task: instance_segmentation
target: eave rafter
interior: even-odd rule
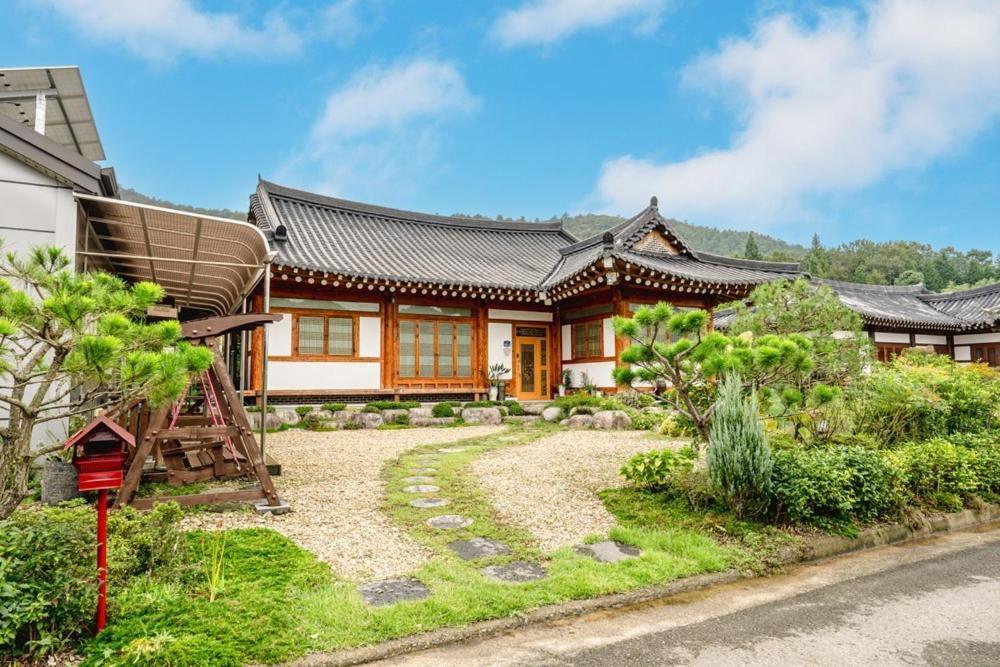
[[[543,300],[541,293],[534,289],[514,288],[499,286],[481,286],[453,283],[366,277],[344,273],[320,271],[282,265],[277,265],[274,270],[274,280],[304,284],[325,286],[394,295],[433,296],[449,296],[455,298],[460,298],[529,303],[536,303]]]

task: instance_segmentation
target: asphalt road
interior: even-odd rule
[[[397,658],[387,665],[447,665],[636,666],[694,665],[710,667],[772,665],[946,665],[950,667],[1000,665],[1000,531],[954,534],[920,543],[883,548],[794,568],[784,575],[724,586],[673,600],[670,604],[599,615],[560,624],[523,630],[499,637]]]

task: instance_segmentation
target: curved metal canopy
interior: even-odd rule
[[[250,223],[77,193],[77,198],[87,215],[87,233],[80,253],[91,268],[103,268],[132,282],[151,281],[160,285],[179,307],[221,315],[234,312],[259,279],[272,253],[262,232]]]

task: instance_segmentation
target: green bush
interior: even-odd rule
[[[772,463],[771,450],[759,416],[759,409],[756,394],[752,392],[749,399],[745,401],[742,394],[742,383],[738,375],[731,374],[722,379],[712,422],[707,457],[710,482],[716,493],[739,517],[760,514],[767,508],[771,483]]]
[[[60,507],[33,506],[19,510],[0,523],[0,656],[42,656],[65,648],[88,633],[96,606],[97,582],[95,564],[95,513],[80,500]]]
[[[344,403],[323,403],[321,406],[323,410],[333,413],[345,410],[348,406]]]
[[[631,484],[637,487],[658,490],[671,488],[677,483],[681,476],[692,470],[695,457],[694,451],[689,446],[677,451],[668,449],[639,453],[632,457],[620,472]]]
[[[497,407],[504,404],[498,401],[482,400],[477,401],[473,401],[467,402],[461,407],[468,408],[474,408]]]
[[[771,491],[772,510],[777,517],[787,521],[805,523],[824,523],[830,521],[850,521],[853,515],[855,500],[852,490],[852,472],[842,465],[835,449],[825,450],[806,450],[795,448],[774,450]]]
[[[432,411],[433,417],[440,418],[455,417],[454,407],[451,403],[443,402],[444,403],[439,403],[433,406]]]
[[[156,573],[158,577],[169,578],[179,573],[185,560],[184,545],[179,523],[184,514],[178,503],[158,503],[149,511],[141,512],[127,506],[109,513],[108,524],[109,538],[108,543],[109,581],[113,585],[118,585],[132,577],[147,573]]]
[[[249,413],[257,413],[261,412],[260,406],[254,405],[249,406],[245,406],[245,411]],[[268,405],[267,413],[272,414],[276,412],[276,408],[272,405]]]
[[[403,426],[410,424],[410,417],[408,413],[402,413],[393,416],[389,419],[385,421],[386,424]]]
[[[422,407],[419,401],[401,401],[381,400],[367,403],[365,407],[365,411],[369,412],[396,409],[409,409]]]
[[[523,416],[527,414],[523,407],[515,400],[510,399],[504,401],[503,404],[508,410],[508,414],[514,416]]]
[[[980,489],[980,481],[976,472],[977,466],[976,455],[973,450],[955,445],[941,437],[923,442],[910,443],[890,453],[905,476],[907,490],[915,499],[941,509],[951,510],[960,509],[964,498],[977,493]]]
[[[910,496],[906,484],[906,469],[899,464],[896,453],[879,451],[859,446],[841,446],[824,449],[807,449],[792,447],[775,451],[775,460],[772,478],[772,509],[779,518],[795,522],[823,524],[830,522],[870,521],[897,517]]]
[[[308,414],[314,410],[314,406],[306,405],[302,405],[304,406],[299,406],[295,408],[295,412],[300,416],[298,417],[304,417]]]
[[[615,400],[628,407],[638,410],[642,408],[651,406],[657,401],[650,393],[641,392],[631,388],[615,394]]]
[[[637,412],[633,409],[628,413],[632,421],[632,428],[637,430],[650,431],[658,430],[668,416],[660,412]]]
[[[909,353],[886,365],[876,364],[871,374],[859,379],[848,392],[848,404],[854,414],[855,427],[858,432],[868,434],[889,445],[910,441],[919,441],[961,432],[987,432],[1000,427],[1000,376],[993,370],[978,364],[963,366],[942,356],[923,353]]]

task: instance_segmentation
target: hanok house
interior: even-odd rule
[[[918,346],[931,347],[938,353],[947,355],[960,362],[981,362],[1000,367],[1000,284],[947,293],[932,293],[921,285],[905,286],[880,286],[824,280],[820,281],[835,291],[842,302],[861,316],[866,330],[873,340],[878,360],[887,361],[906,348]]]
[[[336,199],[261,181],[251,199],[250,220],[263,230],[275,252],[269,295],[258,289],[253,310],[267,310],[288,315],[252,341],[251,390],[263,387],[266,355],[268,393],[288,401],[340,396],[346,399],[410,396],[426,399],[479,396],[488,390],[488,367],[498,363],[510,369],[508,393],[520,399],[547,399],[554,393],[564,370],[572,371],[573,387],[589,382],[605,390],[613,390],[612,370],[627,341],[615,339],[611,317],[625,315],[641,305],[665,301],[682,308],[708,308],[746,296],[758,283],[798,275],[798,265],[732,259],[699,252],[685,243],[658,210],[656,200],[637,215],[606,233],[579,242],[558,224],[500,222],[422,214]]]

